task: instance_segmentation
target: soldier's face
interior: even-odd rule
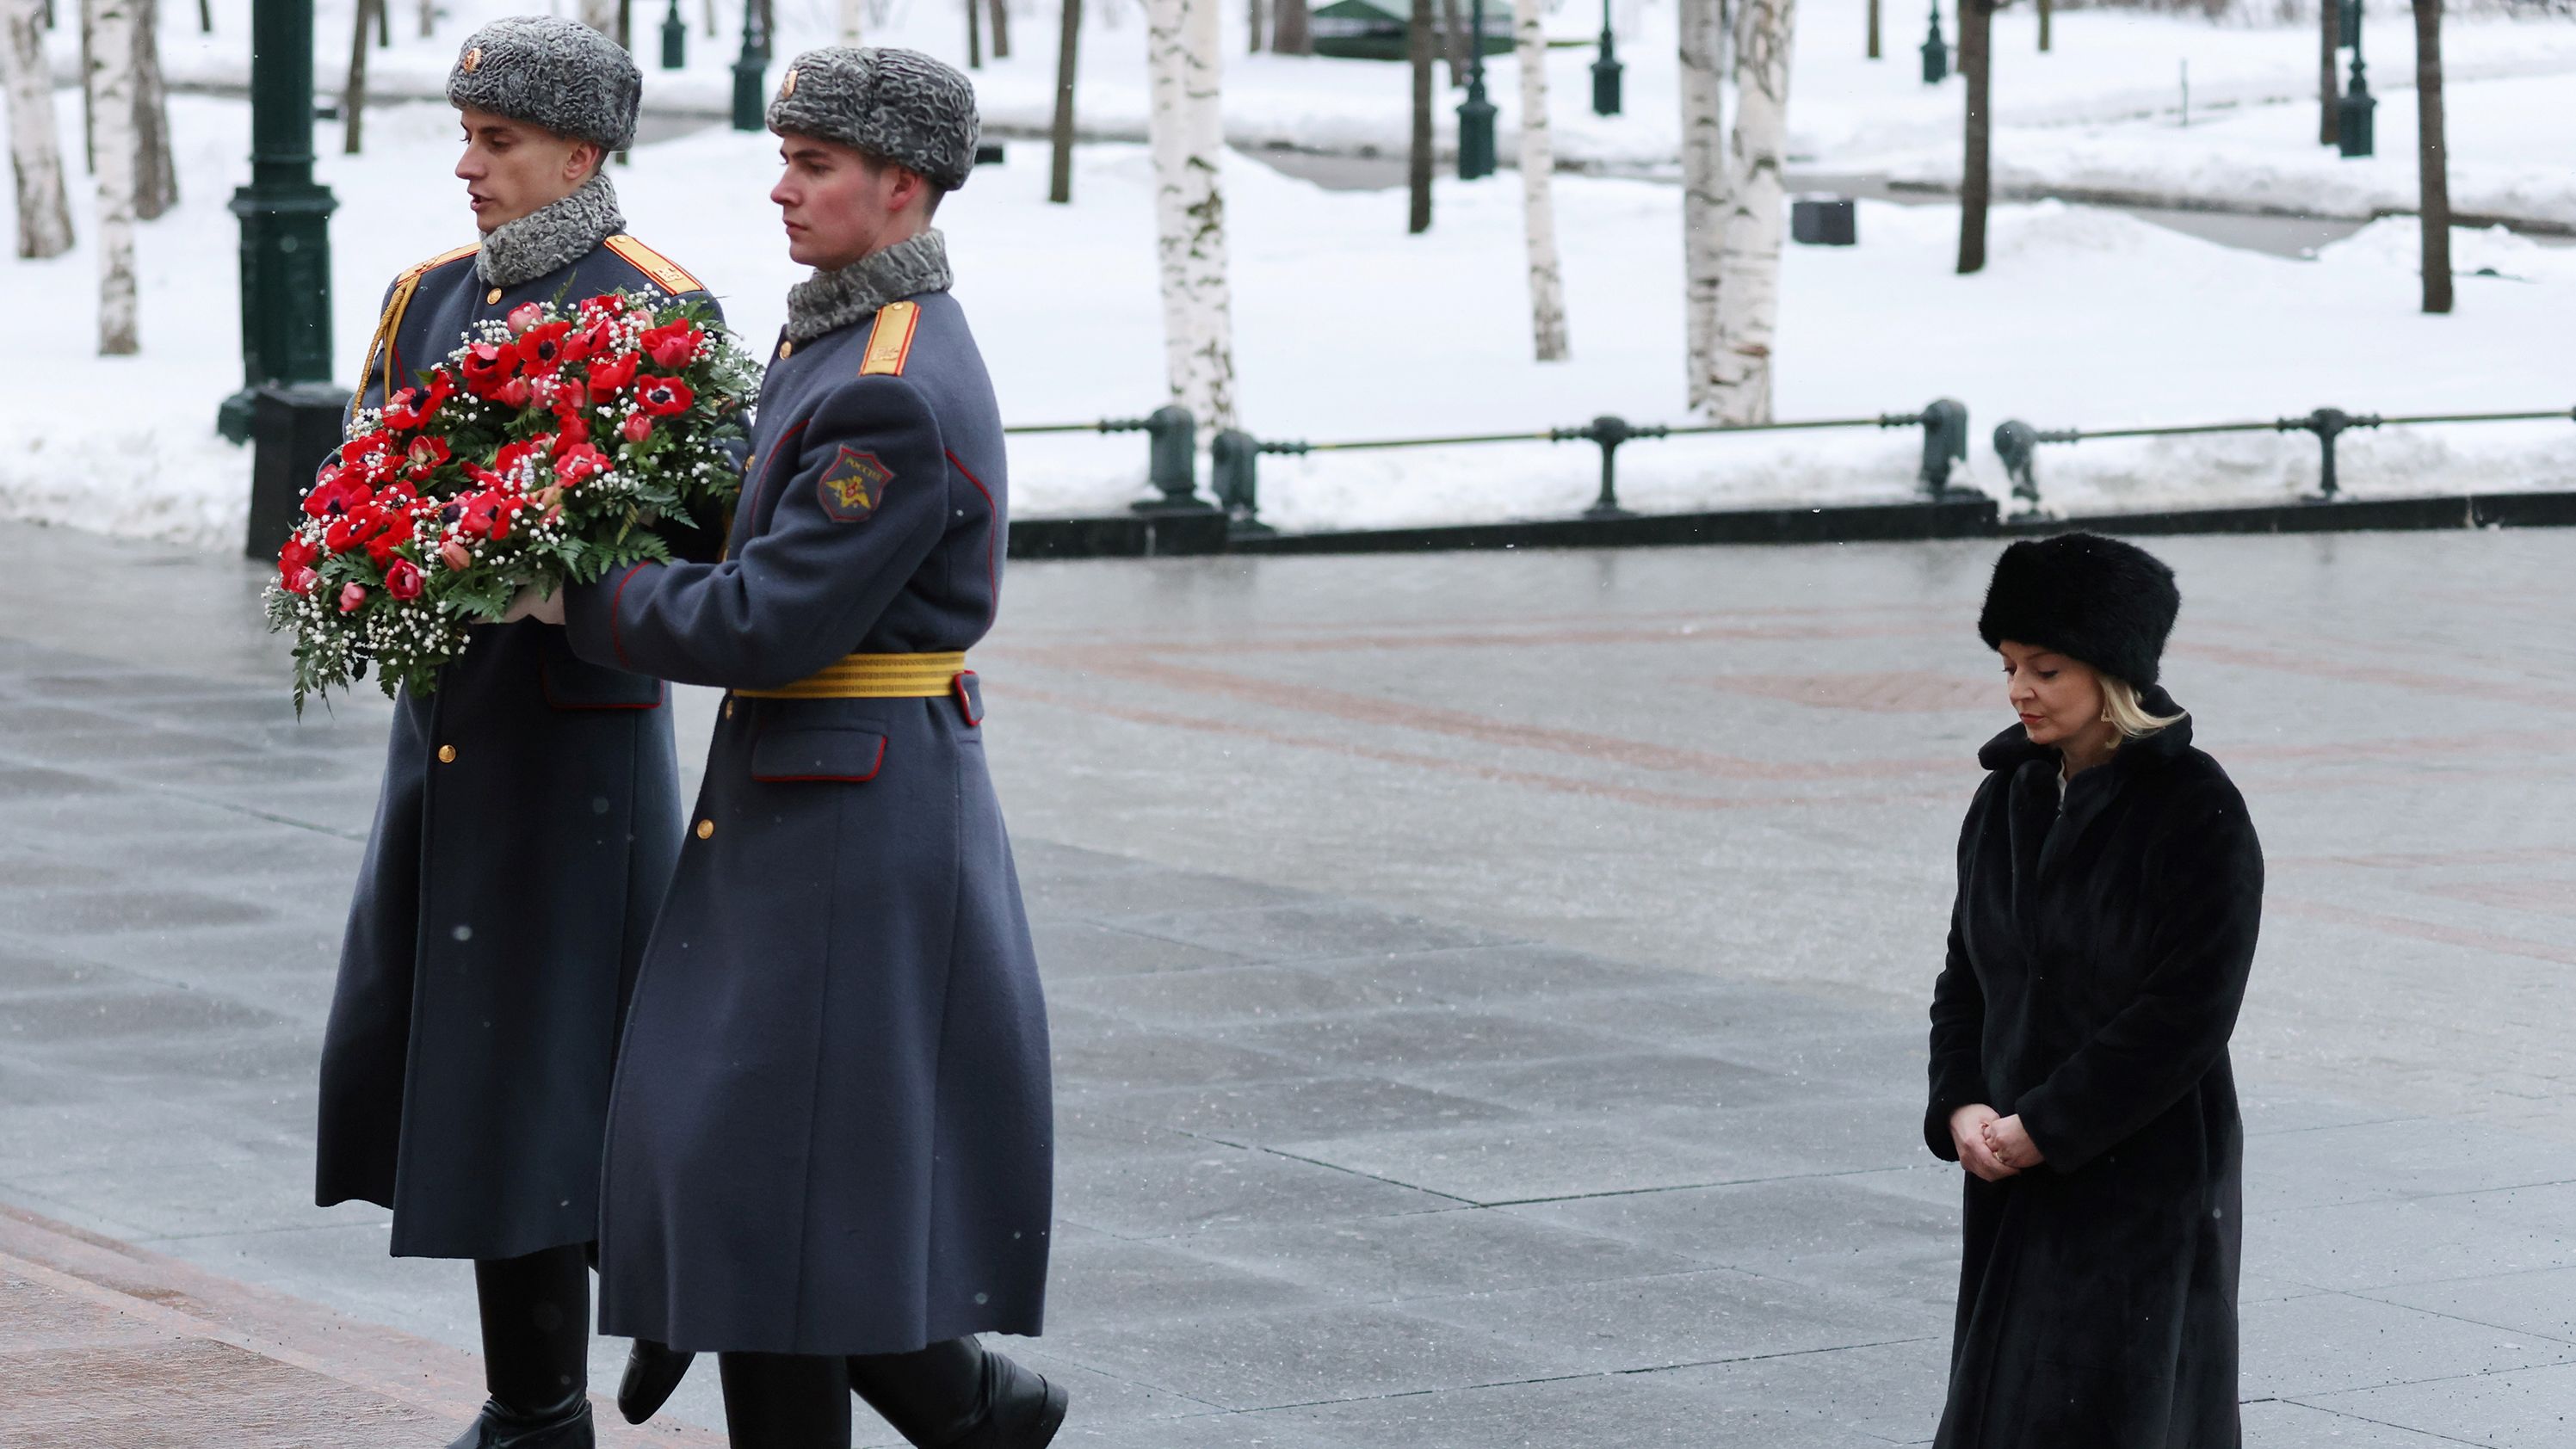
[[[779,206],[793,261],[825,270],[835,270],[926,230],[933,189],[921,176],[902,167],[878,162],[838,143],[791,135],[781,137],[782,176],[769,196]]]
[[[459,111],[465,147],[453,173],[465,183],[478,230],[486,233],[572,194],[597,168],[603,153],[596,143],[563,137],[523,121],[469,108]]]

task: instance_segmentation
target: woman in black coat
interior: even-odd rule
[[[2180,605],[2170,569],[2132,545],[2078,532],[2010,546],[1998,562],[1979,628],[2002,658],[2019,723],[1982,748],[1988,775],[1970,807],[1958,848],[1958,887],[1945,964],[1933,996],[1927,1145],[1965,1168],[1964,1251],[1949,1389],[1937,1449],[2236,1449],[2242,1134],[2227,1048],[2256,946],[2263,878],[2261,851],[2240,794],[2214,760],[2191,745],[2190,719],[2156,683],[2158,659]]]

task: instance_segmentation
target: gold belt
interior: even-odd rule
[[[930,698],[950,695],[958,675],[966,671],[966,655],[962,652],[904,654],[853,653],[806,678],[775,689],[738,689],[733,692],[741,697],[775,699],[884,698]]]

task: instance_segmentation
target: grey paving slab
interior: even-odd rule
[[[2327,1293],[2243,1306],[2243,1390],[2248,1396],[2307,1400],[2363,1387],[2482,1375],[2576,1361],[2576,1343],[2485,1325],[2349,1294]]]
[[[2562,1363],[2548,1367],[2402,1384],[2313,1397],[2302,1401],[2314,1407],[2398,1428],[2415,1430],[2450,1441],[2515,1449],[2556,1449],[2576,1437],[2576,1365]]]
[[[1489,1332],[1565,1366],[1593,1371],[1656,1369],[1765,1355],[1814,1351],[1928,1337],[1949,1330],[1948,1311],[1720,1268],[1686,1273],[1419,1301],[1406,1306],[1411,1313]]]
[[[1717,1409],[1717,1441],[1758,1444],[1764,1432],[1814,1430],[1856,1436],[1862,1444],[1927,1442],[1938,1428],[1950,1359],[1947,1333],[1907,1341],[1810,1352],[1767,1355],[1675,1370],[1654,1377],[1697,1387]],[[2248,1441],[2269,1449],[2269,1441],[2258,1437]]]
[[[1919,1144],[1924,994],[1937,963],[1950,840],[1993,719],[1948,680],[1989,673],[1969,627],[1988,547],[1936,546],[1629,555],[1024,565],[983,669],[997,712],[989,750],[1011,817],[1057,1029],[1060,1251],[1047,1339],[1015,1347],[1078,1392],[1064,1442],[1155,1449],[1741,1444],[1769,1449],[1923,1442],[1938,1417],[1960,1179]],[[2576,540],[2500,537],[2172,542],[2191,604],[2168,671],[2253,803],[2273,859],[2272,915],[2235,1050],[2249,1126],[2245,1323],[2249,1445],[2568,1444],[2576,1355],[2576,1065],[2562,1007],[2576,940],[2576,781],[2559,760],[2576,712],[2576,651],[2551,641],[2576,598]],[[459,1266],[385,1259],[380,1210],[308,1208],[314,1052],[389,716],[371,693],[295,722],[254,616],[255,566],[0,526],[0,1199],[454,1344],[474,1344],[471,1280]],[[153,607],[66,588],[111,561],[155,567]],[[680,690],[684,758],[710,724],[709,692]],[[698,1374],[672,1412],[718,1423],[712,1374]]]

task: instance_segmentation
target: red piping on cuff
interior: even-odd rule
[[[976,489],[984,498],[988,509],[987,565],[988,579],[988,603],[987,626],[991,626],[998,609],[998,579],[994,556],[995,536],[999,528],[998,508],[989,489],[960,461],[952,450],[943,450],[947,459]]]

